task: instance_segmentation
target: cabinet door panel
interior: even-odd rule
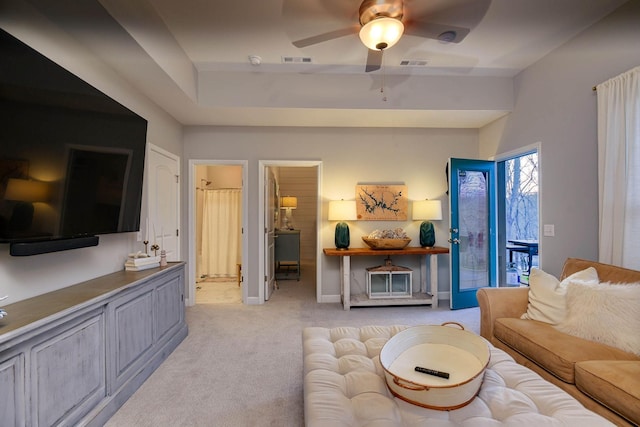
[[[79,323],[74,321],[74,325],[65,330],[63,325],[60,333],[56,330],[48,331],[51,338],[34,347],[31,352],[32,363],[31,367],[32,399],[32,425],[43,426],[51,426],[59,423],[71,425],[90,410],[96,403],[106,396],[104,328],[104,316],[101,309],[97,315],[93,315]]]
[[[156,291],[157,297],[157,341],[162,340],[166,334],[176,327],[182,322],[183,304],[181,295],[182,283],[179,277],[172,277],[166,282],[158,286]]]
[[[115,317],[115,344],[117,349],[116,356],[116,378],[121,377],[127,370],[136,368],[136,362],[141,360],[141,356],[153,346],[153,293],[151,289],[131,300],[116,306],[114,311]]]
[[[25,426],[25,419],[26,409],[24,395],[25,378],[24,377],[24,354],[19,354],[6,360],[0,361],[0,411],[2,422],[12,426]]]
[[[275,247],[275,253],[276,261],[285,262],[283,261],[297,262],[299,261],[300,253],[300,237],[299,233],[295,234],[291,233],[276,233],[277,235]]]

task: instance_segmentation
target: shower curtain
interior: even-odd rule
[[[242,224],[241,215],[241,189],[222,189],[220,190],[204,190],[202,204],[201,250],[198,277],[232,277],[237,275],[237,264],[241,264],[241,228]]]

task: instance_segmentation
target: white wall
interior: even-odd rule
[[[10,1],[3,4],[0,20],[0,27],[23,41],[148,120],[147,141],[176,154],[181,152],[182,127],[146,98],[137,94],[136,90],[76,41],[49,22],[23,2]],[[137,242],[135,232],[100,236],[100,244],[96,247],[25,257],[10,257],[8,244],[0,244],[0,296],[9,295],[9,299],[3,301],[3,305],[62,288],[95,277],[121,270],[128,253],[142,249],[142,244]],[[146,217],[146,205],[143,201],[142,218]]]
[[[566,257],[575,257],[598,260],[598,187],[597,164],[597,118],[596,95],[592,87],[640,64],[640,1],[632,0],[612,14],[522,72],[515,80],[515,112],[480,130],[480,158],[486,158],[537,142],[541,143],[540,170],[540,224],[555,224],[555,237],[540,237],[540,262],[543,269],[553,274],[559,275]]]
[[[322,247],[334,247],[334,226],[327,221],[327,201],[337,199],[354,199],[356,183],[403,183],[408,185],[408,199],[440,198],[446,211],[448,207],[446,192],[445,166],[449,157],[478,158],[478,130],[448,129],[286,128],[206,127],[186,127],[184,135],[183,170],[187,170],[189,159],[245,159],[249,162],[248,213],[249,258],[245,270],[249,298],[257,298],[261,282],[258,276],[258,248],[261,234],[258,229],[258,160],[322,160],[322,192],[323,210],[320,218]],[[386,222],[360,221],[350,224],[352,247],[363,247],[361,236],[375,229],[404,227],[414,239],[418,239],[418,225],[412,222]],[[338,258],[322,259],[323,296],[339,296],[339,271]],[[449,291],[448,255],[441,262],[439,290]],[[437,245],[447,246],[448,219],[436,223]],[[383,261],[367,259],[354,262],[354,270],[360,270],[362,276],[356,279],[364,285],[364,273],[359,263]],[[417,269],[416,259],[399,260],[400,264]],[[191,217],[191,209],[184,198],[184,209],[189,212],[183,218]],[[188,242],[184,241],[183,253],[188,253]]]

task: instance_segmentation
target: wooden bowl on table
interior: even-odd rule
[[[398,239],[384,238],[374,239],[366,237],[362,237],[362,239],[371,249],[378,250],[395,250],[403,249],[411,242],[411,238]]]

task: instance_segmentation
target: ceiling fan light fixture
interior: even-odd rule
[[[404,25],[399,19],[387,17],[379,17],[368,22],[360,28],[359,36],[363,44],[368,48],[372,50],[381,50],[389,48],[395,45],[400,39],[404,31]]]

